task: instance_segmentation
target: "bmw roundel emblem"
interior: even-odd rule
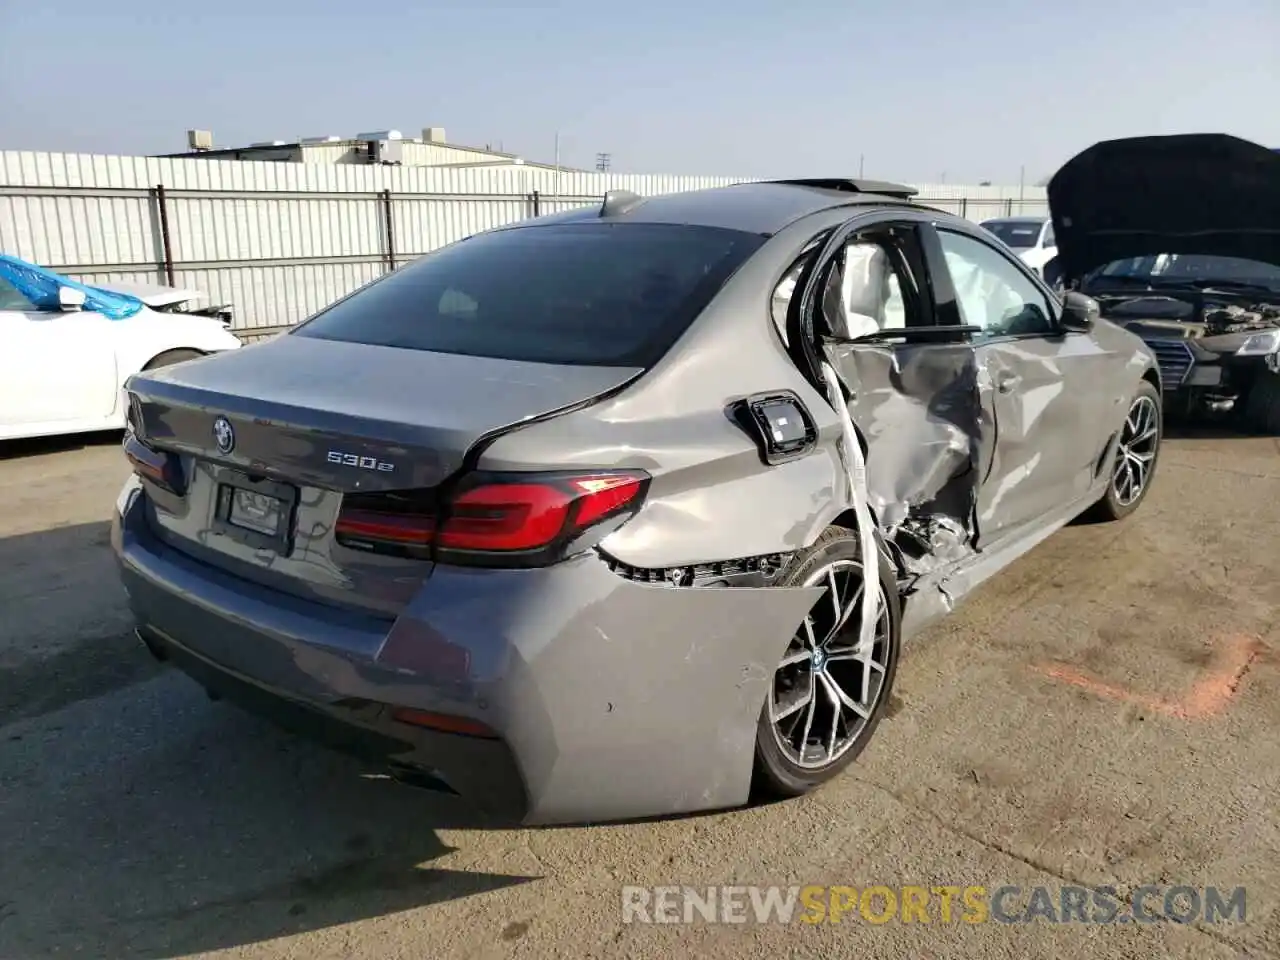
[[[229,454],[235,446],[235,433],[231,424],[224,416],[218,416],[213,423],[213,435],[219,452],[223,454]]]

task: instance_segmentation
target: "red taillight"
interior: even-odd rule
[[[521,551],[544,547],[566,534],[582,530],[611,515],[638,496],[644,481],[638,476],[613,474],[562,479],[556,483],[505,483],[480,486],[466,492],[456,499],[438,539],[440,548],[473,551]]]
[[[498,734],[482,722],[463,717],[408,708],[392,708],[392,718],[402,723],[437,731],[490,739],[498,739]]]
[[[360,539],[402,544],[409,546],[430,544],[434,530],[434,516],[411,515],[399,516],[395,514],[376,510],[344,509],[336,523],[336,532],[339,538]]]
[[[478,477],[458,493],[442,511],[442,524],[431,501],[402,494],[348,496],[336,524],[336,540],[344,545],[382,552],[395,551],[425,557],[431,553],[449,560],[491,556],[497,561],[521,558],[533,563],[554,559],[585,532],[605,522],[627,518],[640,506],[649,476],[639,471],[613,471],[584,474],[536,474]]]
[[[124,453],[131,465],[135,474],[169,492],[181,496],[184,488],[182,469],[179,460],[173,455],[152,449],[141,442],[131,431],[124,440]]]

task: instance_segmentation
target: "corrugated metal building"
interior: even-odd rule
[[[245,336],[259,335],[296,322],[361,285],[415,257],[476,232],[531,217],[599,202],[606,190],[623,189],[649,195],[726,185],[744,178],[640,175],[557,170],[541,165],[481,161],[432,165],[241,161],[225,157],[167,158],[0,151],[0,249],[87,282],[166,283],[205,290],[216,303],[234,305],[236,328]],[[921,185],[919,200],[974,219],[1045,211],[1044,190],[1028,186]]]
[[[376,164],[416,167],[482,166],[496,168],[533,168],[573,170],[565,167],[531,162],[518,155],[493,150],[489,146],[477,147],[448,143],[443,127],[425,127],[420,138],[405,137],[398,129],[362,133],[352,137],[337,136],[304,137],[292,142],[281,140],[253,143],[242,147],[216,148],[210,131],[188,130],[189,150],[182,153],[159,155],[164,158],[276,162],[314,164]]]

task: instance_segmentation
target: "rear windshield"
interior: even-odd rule
[[[600,366],[650,366],[665,353],[731,275],[766,239],[759,235],[724,229],[660,224],[605,224],[598,221],[524,227],[477,235],[419,259],[321,312],[293,332],[298,336],[512,360]]]
[[[988,221],[982,225],[1008,246],[1015,249],[1034,247],[1038,241],[1042,226],[1042,222],[1006,221]]]

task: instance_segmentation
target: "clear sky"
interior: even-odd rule
[[[186,128],[211,129],[219,146],[394,128],[415,136],[426,125],[444,126],[451,142],[497,147],[550,163],[559,131],[561,163],[591,168],[597,152],[610,152],[615,171],[766,176],[857,175],[924,182],[1019,182],[1036,183],[1074,153],[1099,139],[1153,133],[1228,132],[1280,148],[1280,0],[969,0],[886,0],[838,3],[812,0],[649,0],[511,4],[488,0],[450,3],[394,0],[0,0],[0,148],[135,154],[184,150]]]

